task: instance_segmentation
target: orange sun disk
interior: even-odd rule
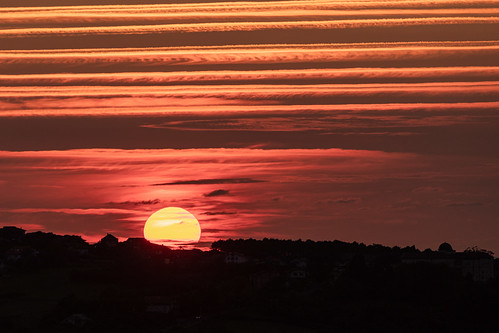
[[[159,210],[152,214],[147,220],[144,227],[144,237],[149,241],[155,243],[159,243],[167,241],[194,242],[198,242],[200,238],[201,232],[200,224],[194,216],[186,210],[178,207],[167,207]]]

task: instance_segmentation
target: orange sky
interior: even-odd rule
[[[171,205],[190,210],[202,224],[202,245],[223,237],[262,237],[330,239],[434,248],[445,240],[460,249],[475,245],[499,252],[498,160],[499,124],[499,1],[273,1],[237,2],[154,0],[14,0],[1,2],[0,17],[0,225],[22,225],[28,229],[78,234],[93,242],[109,231],[122,238],[142,236],[142,226],[153,211]]]

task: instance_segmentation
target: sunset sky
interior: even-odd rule
[[[445,240],[461,251],[472,245],[499,253],[499,1],[479,0],[244,1],[224,2],[193,0],[3,0],[0,9],[0,226],[15,225],[29,230],[79,235],[93,243],[109,232],[122,239],[141,236],[146,219],[154,212],[168,206],[185,208],[197,218],[202,228],[200,247],[208,246],[213,240],[231,238],[278,238],[353,241],[434,249]]]

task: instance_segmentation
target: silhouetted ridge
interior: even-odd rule
[[[389,247],[377,244],[369,245],[355,242],[349,243],[337,240],[332,241],[292,240],[284,240],[264,238],[263,240],[249,239],[236,239],[220,240],[212,243],[212,248],[215,249],[228,252],[238,252],[250,256],[261,258],[270,255],[276,255],[297,256],[295,255],[307,256],[324,257],[333,256],[339,253],[364,254],[371,255],[399,255],[402,253],[419,253],[420,251],[413,246],[403,248],[397,247]]]
[[[316,242],[309,240],[248,239],[222,240],[213,243],[213,251],[189,250],[173,250],[161,245],[152,244],[143,238],[130,238],[124,242],[109,233],[92,246],[78,236],[64,236],[42,232],[27,233],[18,227],[0,228],[0,300],[7,304],[0,315],[1,332],[110,332],[121,331],[198,333],[203,332],[243,332],[247,329],[264,332],[427,332],[499,332],[497,309],[499,294],[499,279],[494,278],[494,260],[486,250],[472,247],[462,252],[451,251],[452,245],[440,246],[439,251],[428,250],[420,251],[413,246],[404,248],[337,241]]]

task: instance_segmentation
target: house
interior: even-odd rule
[[[149,313],[157,313],[166,314],[170,312],[173,308],[173,306],[169,304],[150,304],[152,305],[147,305],[145,311]]]
[[[264,287],[273,280],[279,276],[278,272],[274,270],[264,270],[252,274],[250,277],[250,281],[251,285],[254,289],[260,289]]]
[[[485,282],[494,278],[494,259],[490,254],[482,252],[478,252],[464,251],[466,252],[456,253],[456,259],[455,266],[461,269],[463,276],[469,276],[475,281]]]
[[[61,323],[65,326],[73,327],[71,328],[73,329],[80,329],[85,327],[93,322],[93,320],[86,315],[81,313],[74,313],[64,319]]]
[[[123,242],[123,246],[126,248],[136,250],[144,251],[148,249],[152,246],[152,244],[144,238],[138,237],[132,237],[127,239],[127,240]]]
[[[154,257],[162,257],[169,256],[164,260],[165,264],[170,264],[170,258],[168,257],[172,255],[172,250],[166,246],[155,244],[150,242],[144,238],[137,237],[133,238],[129,238],[121,244],[123,249],[125,249],[139,255],[151,258]]]
[[[85,256],[89,254],[89,247],[88,243],[84,240],[83,240],[81,236],[68,235],[64,235],[62,239],[64,245],[68,251],[69,252],[75,254],[79,256]]]
[[[347,263],[339,262],[335,264],[332,267],[331,273],[330,273],[333,280],[336,280],[344,273],[347,268]]]
[[[145,312],[150,313],[163,314],[167,314],[171,312],[174,308],[175,307],[174,303],[170,300],[164,297],[160,296],[147,296],[144,298],[145,308]]]
[[[291,264],[296,267],[300,269],[306,269],[308,265],[308,260],[305,258],[297,258],[292,260],[291,259]]]
[[[108,233],[108,234],[99,241],[98,244],[104,247],[109,248],[115,247],[117,246],[119,242],[118,238],[117,238],[111,234]]]
[[[27,246],[16,246],[9,249],[5,252],[5,257],[6,261],[10,263],[14,263],[19,261],[22,259],[30,259],[38,257],[39,253],[39,251],[31,247]]]
[[[402,263],[407,264],[427,263],[437,265],[442,264],[451,267],[455,267],[455,255],[448,253],[432,252],[415,253],[407,254],[403,255],[402,259]]]
[[[305,279],[307,276],[308,275],[306,271],[304,270],[294,270],[289,273],[288,277],[292,279]]]
[[[248,260],[244,255],[235,253],[230,253],[226,255],[224,260],[226,264],[239,264],[246,263]]]
[[[14,247],[6,251],[5,256],[7,262],[12,263],[19,261],[22,257],[22,248],[18,247]]]

